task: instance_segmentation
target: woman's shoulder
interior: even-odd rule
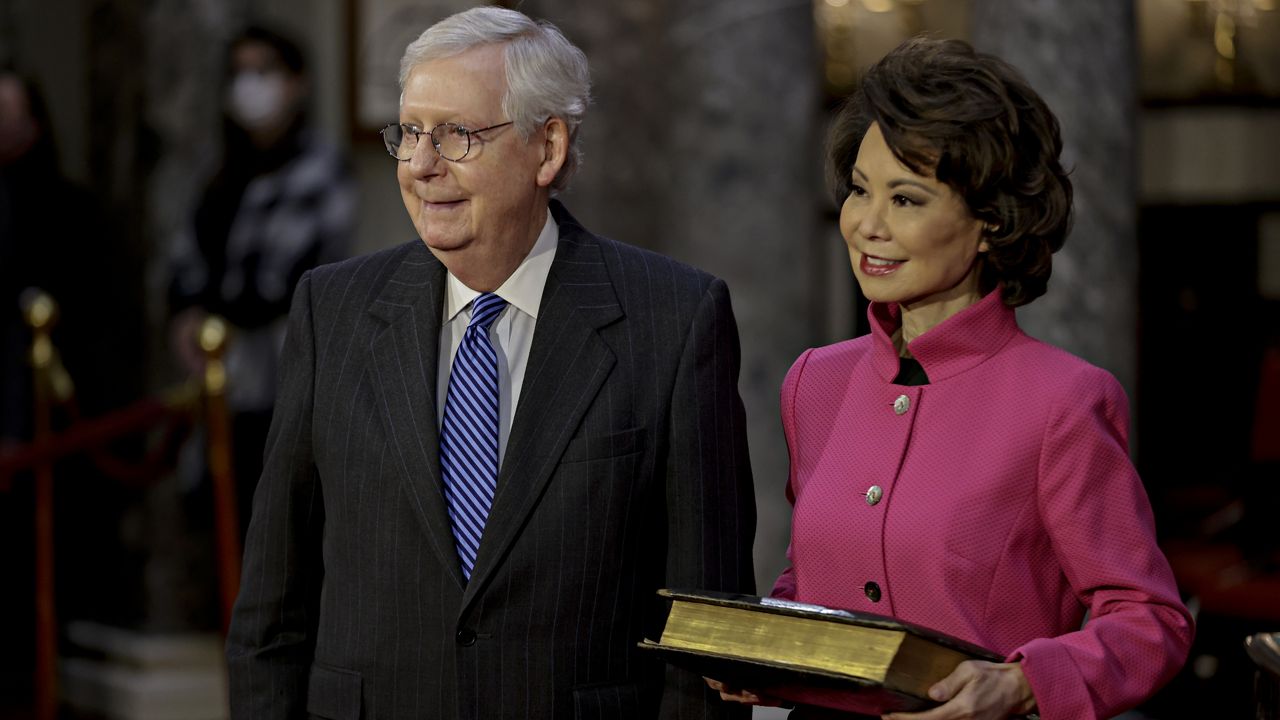
[[[797,403],[812,400],[816,393],[823,394],[829,393],[835,388],[846,387],[863,358],[867,356],[871,346],[871,336],[864,336],[830,345],[807,349],[795,360],[787,373],[780,390],[781,405],[784,427],[789,431],[795,417]]]
[[[1012,343],[1004,354],[1013,365],[1034,369],[1028,375],[1035,388],[1046,394],[1079,403],[1086,398],[1105,398],[1111,402],[1127,402],[1124,389],[1112,372],[1062,348],[1022,334],[1019,342]]]
[[[845,386],[855,374],[857,368],[868,355],[872,346],[870,335],[806,350],[795,360],[786,375],[781,390],[784,405],[793,403],[797,395],[816,389],[828,393],[832,388]]]
[[[872,346],[870,334],[828,345],[808,349],[795,360],[788,375],[797,375],[814,371],[824,373],[835,372],[846,374],[868,354]]]

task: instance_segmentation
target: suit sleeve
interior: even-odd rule
[[[1174,676],[1185,661],[1193,635],[1191,616],[1181,602],[1169,564],[1156,543],[1153,515],[1143,487],[1129,459],[1126,435],[1128,424],[1127,401],[1118,383],[1103,371],[1093,368],[1077,377],[1069,394],[1049,416],[1039,470],[1039,509],[1062,569],[1077,597],[1089,610],[1089,618],[1081,630],[1057,637],[1033,640],[1012,653],[1010,660],[1020,660],[1044,720],[1087,717],[1110,717],[1137,704]]]
[[[741,362],[738,336],[727,287],[717,278],[703,294],[684,345],[673,388],[668,456],[665,463],[668,540],[666,587],[754,593],[754,576],[752,552],[756,518],[753,483],[749,462],[744,408],[736,386]],[[720,701],[697,675],[668,667],[661,717],[749,717],[750,708],[733,706]]]
[[[304,718],[307,683],[313,653],[322,568],[320,556],[323,521],[323,504],[313,456],[311,425],[315,355],[311,300],[311,275],[302,276],[294,295],[283,353],[279,392],[268,438],[263,473],[255,491],[252,515],[246,540],[241,585],[228,633],[227,650],[232,718],[236,720]]]

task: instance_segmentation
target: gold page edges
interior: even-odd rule
[[[900,647],[909,635],[905,631],[834,623],[821,623],[780,614],[762,613],[734,607],[676,600],[673,604],[661,640],[661,646],[748,659],[762,659],[799,668],[815,669],[881,684],[885,681]],[[914,675],[926,670],[913,663],[907,669]],[[962,660],[967,656],[955,653]]]

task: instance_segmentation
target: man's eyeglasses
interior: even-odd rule
[[[471,147],[473,135],[478,133],[512,124],[513,120],[477,129],[471,129],[455,123],[440,123],[428,131],[406,124],[389,124],[380,131],[386,148],[390,155],[401,161],[406,161],[412,158],[418,146],[420,137],[425,136],[429,137],[432,146],[437,153],[446,160],[459,161],[466,157]]]

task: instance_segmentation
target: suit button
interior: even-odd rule
[[[465,627],[458,630],[455,638],[458,645],[465,647],[469,647],[475,644],[476,638],[476,634],[474,630]]]
[[[883,498],[883,491],[881,487],[877,485],[872,485],[865,494],[866,501],[869,506],[874,506]]]
[[[881,590],[878,584],[874,582],[867,582],[864,586],[864,593],[869,600],[873,602],[878,602],[881,598]]]
[[[906,394],[897,397],[893,404],[893,409],[896,415],[903,415],[910,409],[910,400]]]

